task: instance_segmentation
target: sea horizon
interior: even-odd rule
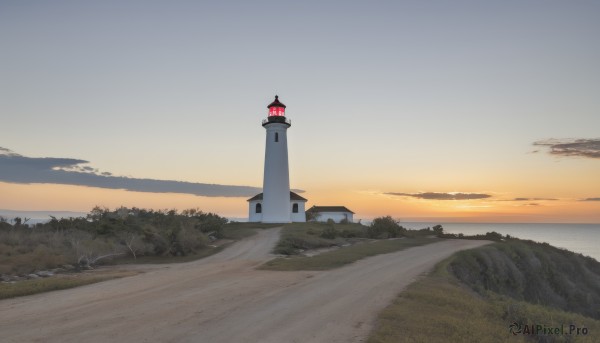
[[[446,233],[470,235],[484,234],[493,231],[505,235],[525,240],[530,240],[542,243],[547,243],[558,248],[562,248],[591,257],[600,262],[600,251],[596,242],[600,241],[600,224],[590,223],[471,223],[405,222],[399,223],[405,227],[411,229],[420,229],[440,224]]]
[[[420,229],[437,225],[442,225],[446,233],[470,235],[483,234],[494,231],[503,235],[509,235],[516,238],[544,243],[588,256],[600,261],[600,250],[595,243],[600,241],[600,223],[583,223],[521,222],[454,222],[439,220],[415,221],[400,221],[400,225],[410,229]],[[84,218],[87,213],[74,211],[24,211],[0,209],[0,215],[9,221],[15,217],[25,217],[29,218],[28,224],[44,223],[50,220],[51,215],[57,218],[64,218],[80,216]],[[225,217],[230,221],[247,222],[249,218],[239,217]],[[361,224],[369,225],[372,220],[362,219]],[[44,217],[38,216],[44,213]]]

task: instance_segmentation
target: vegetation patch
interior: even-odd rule
[[[579,313],[600,320],[600,263],[595,259],[545,244],[515,239],[505,239],[507,240],[477,249],[459,252],[449,266],[451,273],[481,295],[491,292],[532,303],[555,307],[562,310]]]
[[[285,255],[296,255],[301,253],[306,250],[324,248],[335,246],[344,246],[368,239],[383,239],[405,237],[423,237],[434,236],[442,232],[442,228],[437,226],[432,229],[428,228],[420,230],[408,230],[404,228],[396,221],[389,216],[374,219],[370,226],[366,226],[359,223],[335,223],[329,220],[327,223],[319,222],[294,223],[285,225],[279,241],[274,250],[274,253]]]
[[[593,270],[598,262],[593,263],[582,256],[543,244],[512,240],[461,252],[440,263],[430,275],[412,284],[395,299],[393,303],[381,312],[368,340],[369,343],[406,342],[591,342],[597,342],[600,336],[600,320],[591,317],[598,308],[592,301],[575,313],[560,309],[561,299],[542,302],[539,298],[525,297],[527,286],[521,287],[519,292],[508,295],[506,291],[510,288],[506,282],[518,275],[517,270],[531,264],[524,262],[523,258],[531,259],[534,255],[538,260],[544,256],[558,264],[532,263],[549,275],[563,274],[564,263],[570,262],[575,271]],[[534,324],[549,328],[562,328],[568,333],[571,325],[586,329],[587,334],[550,334],[539,333],[523,334],[526,325]],[[572,278],[571,286],[575,290],[587,289],[590,285],[583,277]],[[541,290],[554,288],[552,278],[537,279],[535,286]],[[510,326],[518,322],[520,333],[512,335]],[[455,276],[456,272],[470,284],[463,283]]]
[[[227,223],[226,219],[214,214],[193,209],[180,212],[173,210],[153,210],[120,208],[113,211],[96,207],[84,218],[52,218],[47,224],[27,225],[27,219],[16,218],[10,222],[0,217],[0,279],[4,280],[0,285],[0,299],[68,288],[135,274],[135,272],[110,271],[76,272],[105,264],[176,263],[193,261],[219,252],[232,242],[255,234],[256,230],[277,226],[272,224],[248,223]],[[51,277],[39,278],[37,274]]]
[[[411,238],[393,239],[363,242],[331,251],[326,252],[312,257],[297,256],[286,258],[277,258],[269,261],[260,267],[260,269],[277,270],[326,270],[340,267],[364,258],[376,255],[394,252],[412,247],[437,242],[440,240],[436,238],[429,238],[420,237],[416,238]]]
[[[348,242],[347,238],[360,237],[364,237],[364,226],[357,224],[332,224],[311,222],[309,223],[294,223],[285,225],[279,241],[275,247],[273,252],[277,254],[288,255],[293,255],[298,254],[305,250],[344,245]],[[341,236],[343,231],[346,237]]]
[[[0,282],[0,299],[5,299],[14,297],[30,295],[50,291],[66,289],[94,283],[138,274],[138,272],[132,271],[95,271],[82,273],[60,275],[53,277],[32,280],[28,280],[11,283]]]
[[[221,232],[222,234],[222,238],[235,240],[239,240],[256,234],[257,230],[278,227],[283,226],[280,224],[268,224],[260,223],[238,222],[231,222],[224,225]]]
[[[179,212],[175,210],[161,210],[157,211],[135,208],[119,208],[113,211],[103,208],[96,207],[86,217],[53,219],[46,223],[27,226],[26,219],[16,218],[10,223],[0,217],[0,274],[24,276],[34,272],[55,269],[63,265],[72,265],[80,269],[88,269],[102,264],[152,262],[172,262],[178,258],[183,261],[196,259],[215,253],[214,242],[219,239],[236,239],[252,234],[252,229],[242,225],[226,227],[227,219],[212,213],[206,213],[194,208]]]

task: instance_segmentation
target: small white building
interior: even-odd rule
[[[353,222],[353,214],[355,213],[348,209],[344,206],[314,206],[306,211],[315,221],[322,222],[326,222],[330,219],[337,223],[342,221]]]
[[[291,222],[306,222],[305,205],[308,200],[295,193],[290,191],[289,199],[290,199],[289,205],[290,217]],[[249,222],[263,222],[263,193],[261,193],[247,200],[249,204]]]

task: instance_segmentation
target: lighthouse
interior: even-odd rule
[[[268,117],[261,122],[266,131],[266,137],[263,184],[263,192],[248,200],[249,204],[249,221],[269,223],[305,222],[305,204],[307,200],[290,190],[287,138],[287,131],[291,126],[291,122],[285,115],[286,106],[280,102],[276,94],[274,101],[268,105]]]

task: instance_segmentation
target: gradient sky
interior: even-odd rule
[[[0,145],[5,151],[0,166],[0,209],[89,211],[94,205],[184,209],[195,207],[233,217],[247,217],[246,187],[262,187],[265,131],[260,124],[275,93],[288,107],[286,113],[293,123],[288,133],[291,187],[303,190],[311,205],[346,205],[361,219],[388,214],[400,219],[501,222],[600,222],[600,3],[589,1],[261,1],[0,1]],[[36,170],[49,162],[63,163],[69,171]],[[204,184],[224,185],[214,194],[204,197]],[[158,180],[181,181],[176,187]],[[189,185],[196,193],[181,190]]]

